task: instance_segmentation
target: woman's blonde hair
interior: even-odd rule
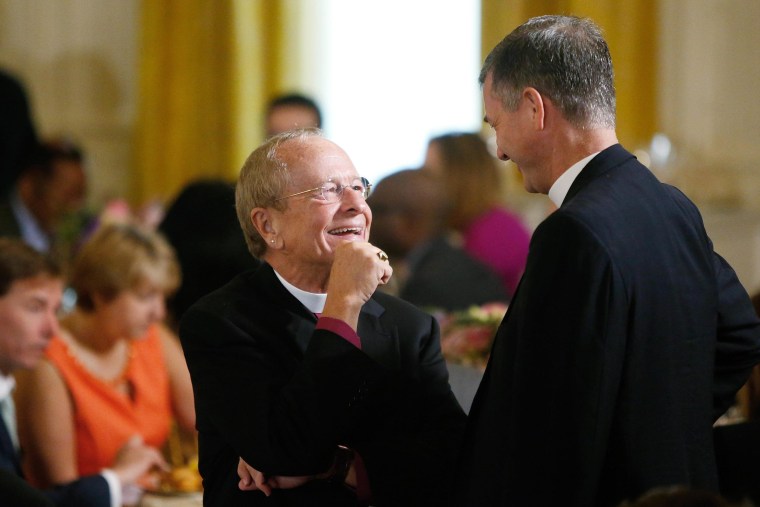
[[[440,170],[450,202],[450,211],[447,224],[452,229],[461,231],[469,225],[474,219],[501,202],[501,178],[497,160],[491,155],[485,142],[477,133],[453,133],[432,138],[428,143],[439,150]]]
[[[73,261],[70,283],[77,294],[77,306],[87,311],[94,311],[94,296],[98,295],[108,301],[112,300],[124,291],[136,288],[141,284],[147,282],[159,287],[167,295],[173,292],[179,285],[181,277],[178,263],[172,247],[159,233],[129,224],[107,224],[98,229],[84,245]]]

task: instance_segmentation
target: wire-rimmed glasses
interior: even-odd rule
[[[350,184],[344,185],[331,179],[321,184],[320,186],[302,191],[278,198],[274,201],[277,201],[310,193],[316,193],[313,197],[331,203],[338,202],[342,197],[344,191],[347,187],[354,191],[359,192],[363,199],[366,199],[369,195],[372,185],[367,178],[360,177],[354,179]]]

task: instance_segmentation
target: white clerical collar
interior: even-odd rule
[[[287,290],[304,305],[307,309],[313,313],[318,314],[322,313],[326,302],[327,294],[315,293],[304,291],[296,287],[287,281],[275,270],[275,274],[280,281]]]
[[[9,396],[13,391],[15,387],[15,378],[11,375],[6,376],[0,373],[0,400],[2,400]]]
[[[579,161],[574,164],[557,179],[550,189],[548,195],[557,208],[561,206],[572,184],[582,170],[588,163],[592,159],[600,152],[596,152]]]

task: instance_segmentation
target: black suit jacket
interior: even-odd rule
[[[526,270],[496,337],[489,363],[471,410],[459,470],[456,506],[511,505],[611,506],[656,486],[678,484],[713,490],[717,489],[711,425],[732,402],[735,393],[760,357],[760,325],[744,289],[727,263],[714,252],[697,209],[680,191],[660,182],[628,152],[616,144],[597,155],[577,177],[561,207],[538,227],[532,238]]]
[[[0,237],[8,236],[9,237],[21,237],[21,232],[20,227],[11,207],[10,200],[10,196],[0,196]]]
[[[402,300],[378,292],[364,306],[358,323],[361,351],[334,333],[315,329],[316,318],[281,285],[270,265],[263,263],[259,268],[241,275],[192,306],[180,322],[180,336],[194,387],[201,468],[206,505],[356,505],[355,497],[342,486],[316,481],[295,490],[276,490],[269,499],[260,492],[240,492],[236,470],[239,456],[258,470],[277,475],[307,475],[323,472],[331,466],[336,445],[344,444],[358,451],[365,463],[376,505],[425,505],[444,501],[465,418],[447,383],[448,375],[441,353],[436,320]]]
[[[18,455],[13,447],[4,421],[0,417],[0,504],[4,507],[26,507],[52,505],[59,507],[110,507],[110,494],[107,482],[101,475],[85,477],[71,483],[45,491],[40,491],[34,488],[23,479]]]

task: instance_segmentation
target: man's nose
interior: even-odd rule
[[[43,330],[43,333],[46,339],[50,339],[54,336],[59,335],[59,321],[55,311],[52,310],[47,313],[47,316]]]
[[[348,186],[343,189],[341,199],[343,206],[349,209],[355,209],[362,210],[366,205],[367,207],[366,201],[361,190],[356,190],[349,186]]]
[[[510,160],[506,153],[501,150],[501,149],[497,147],[497,156],[500,160],[505,161],[506,161]]]

